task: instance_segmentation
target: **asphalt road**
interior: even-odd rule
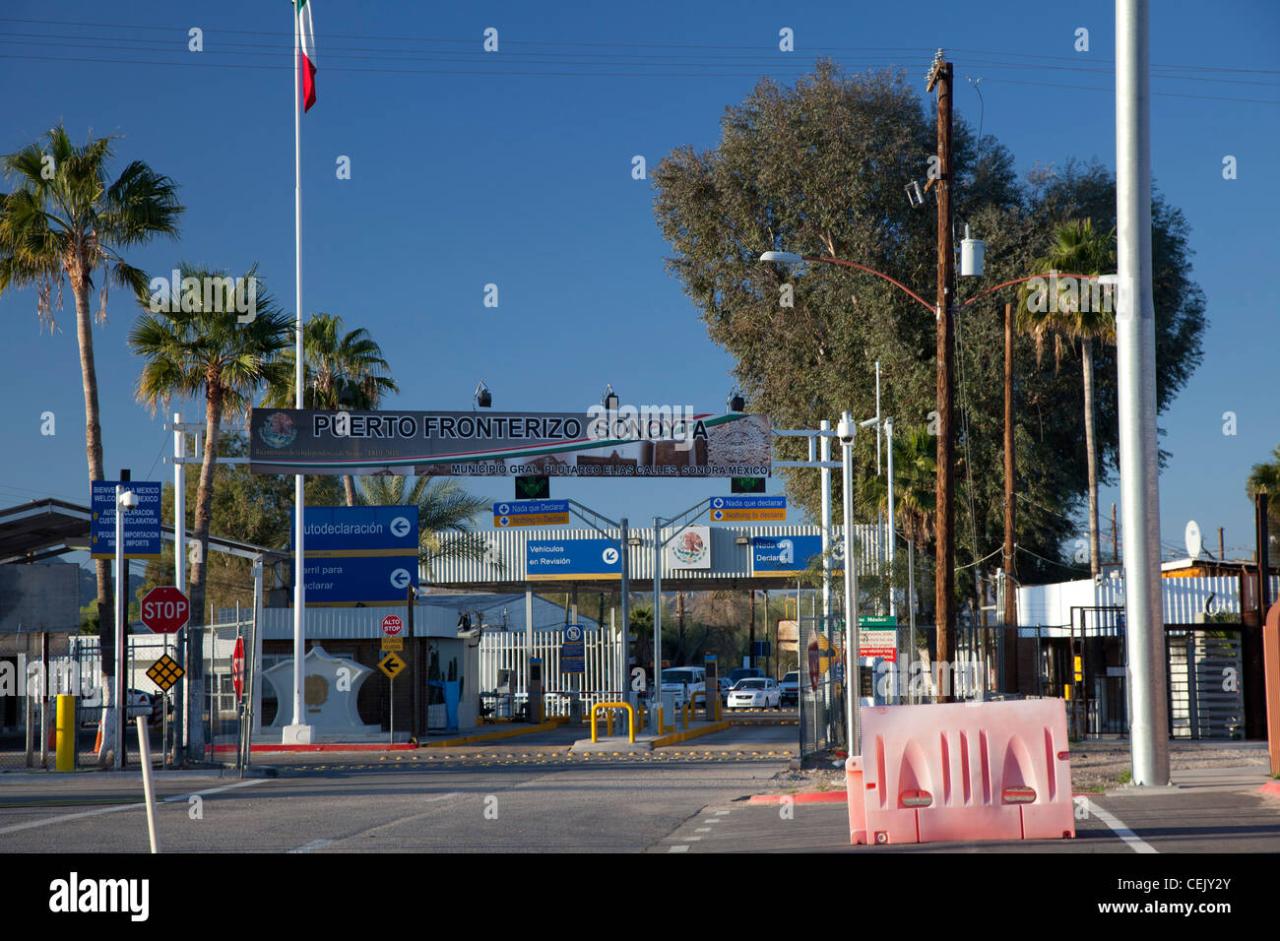
[[[397,764],[374,770],[297,769],[277,778],[225,779],[162,775],[157,823],[160,848],[166,852],[636,852],[655,844],[710,802],[725,802],[767,789],[768,778],[785,766],[785,760],[720,761],[670,759],[643,763],[545,759],[494,766]],[[46,776],[8,776],[0,785],[0,852],[147,852],[147,838],[140,782],[103,774],[63,779]]]

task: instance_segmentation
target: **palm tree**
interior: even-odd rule
[[[106,163],[111,156],[111,138],[89,138],[82,147],[73,146],[61,124],[48,132],[45,138],[1,159],[0,165],[15,189],[0,195],[0,294],[10,287],[36,286],[38,316],[54,330],[54,307],[61,309],[64,278],[74,299],[86,422],[86,451],[90,481],[105,479],[90,300],[96,278],[99,291],[98,322],[106,321],[108,285],[112,282],[137,295],[144,291],[148,282],[145,272],[126,263],[120,250],[139,246],[157,235],[175,235],[182,208],[177,199],[175,183],[140,161],[130,162],[113,181],[108,178]],[[95,562],[104,684],[104,690],[112,690],[114,673],[114,613],[108,561]],[[104,758],[109,739],[104,735],[102,751]]]
[[[381,348],[363,327],[344,334],[342,317],[318,312],[305,324],[303,333],[305,378],[304,403],[306,408],[328,410],[346,409],[361,410],[376,409],[384,395],[400,391],[389,374],[389,365],[383,356]],[[292,347],[282,355],[282,381],[269,388],[265,404],[288,409],[295,404],[295,353]],[[347,506],[353,506],[357,503],[352,475],[343,475]]]
[[[450,478],[420,476],[415,478],[395,475],[361,477],[360,500],[361,505],[417,505],[419,520],[419,559],[431,577],[433,563],[451,558],[470,559],[483,559],[489,550],[485,540],[471,528],[475,517],[490,508],[490,502],[466,491],[458,481]]]
[[[218,297],[184,297],[181,304],[170,303],[167,310],[149,310],[140,315],[128,339],[131,349],[146,359],[136,385],[136,398],[153,411],[177,397],[204,396],[206,413],[204,445],[194,510],[193,540],[199,545],[198,556],[191,561],[189,584],[192,628],[203,624],[207,553],[215,468],[223,417],[246,414],[255,392],[267,382],[278,379],[279,353],[288,343],[292,322],[257,281],[255,312],[247,322]],[[193,644],[188,671],[192,703],[203,702],[202,644]],[[216,283],[225,279],[225,275],[185,265],[179,270],[183,279],[196,278],[201,284]],[[197,756],[203,753],[203,728],[195,722],[189,746]],[[255,267],[245,275],[245,283],[257,277]]]
[[[896,525],[919,550],[926,550],[934,535],[936,482],[936,440],[924,425],[904,428],[894,439],[895,503]],[[887,476],[868,475],[859,482],[859,502],[876,510],[887,512]]]
[[[1280,532],[1280,445],[1274,449],[1271,461],[1254,465],[1246,483],[1246,493],[1252,502],[1260,492],[1269,494],[1268,505],[1269,551],[1276,551],[1275,543]]]
[[[1110,303],[1091,303],[1097,294],[1064,273],[1093,276],[1112,270],[1115,263],[1115,231],[1104,233],[1095,230],[1091,219],[1069,221],[1057,227],[1048,254],[1034,262],[1036,273],[1064,272],[1055,295],[1025,285],[1019,290],[1018,328],[1034,338],[1038,361],[1049,336],[1054,340],[1055,368],[1068,347],[1080,342],[1082,358],[1091,573],[1096,578],[1100,571],[1097,460],[1095,425],[1093,347],[1094,341],[1113,342],[1115,335],[1115,316]]]

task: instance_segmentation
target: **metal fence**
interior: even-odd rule
[[[56,696],[64,693],[76,696],[76,767],[97,768],[100,757],[99,725],[103,710],[102,658],[97,635],[52,635],[47,649],[39,634],[31,634],[10,645],[11,655],[0,657],[0,770],[53,768],[55,757]],[[138,763],[136,717],[146,717],[152,763],[168,765],[178,736],[175,707],[182,683],[164,693],[146,673],[164,655],[179,659],[177,639],[170,635],[133,634],[127,638],[126,673],[129,698],[125,760],[132,765]],[[247,634],[249,622],[215,625],[199,629],[204,652],[205,700],[191,719],[203,727],[204,753],[187,757],[192,760],[235,760],[243,718],[234,690],[231,657],[236,637]]]
[[[562,630],[534,630],[532,653],[525,632],[486,632],[482,637],[479,652],[479,687],[483,698],[493,705],[495,717],[506,718],[517,712],[527,699],[527,660],[529,655],[541,658],[546,715],[551,716],[568,716],[574,697],[580,699],[584,712],[597,703],[624,697],[626,688],[620,632],[605,629],[584,630],[584,670],[581,674],[561,672]]]

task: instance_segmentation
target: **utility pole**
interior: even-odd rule
[[[1015,465],[1013,399],[1013,351],[1014,329],[1013,304],[1005,303],[1004,343],[1004,538],[1003,549],[1004,593],[1003,623],[1004,639],[1003,674],[1001,681],[1006,693],[1018,692],[1017,624],[1015,538]]]
[[[749,590],[749,631],[748,666],[755,667],[755,644],[756,640],[755,621],[755,614],[756,604],[755,589]]]
[[[953,526],[954,522],[953,487],[954,446],[952,441],[954,325],[950,287],[954,272],[950,178],[951,159],[953,67],[938,50],[928,76],[927,91],[936,91],[937,111],[937,174],[929,181],[935,184],[937,209],[937,287],[936,306],[937,328],[937,409],[935,619],[937,634],[937,660],[945,670],[951,665],[955,611],[952,583],[954,564]],[[939,693],[939,702],[952,701],[951,684],[945,683]]]
[[[1111,511],[1112,544],[1113,554],[1113,562],[1118,564],[1120,560],[1118,548],[1119,545],[1118,540],[1117,509],[1116,503],[1113,500]]]

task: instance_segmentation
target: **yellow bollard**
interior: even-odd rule
[[[70,772],[74,771],[76,743],[76,717],[75,696],[70,694],[58,694],[56,709],[56,730],[55,771],[60,772]]]

